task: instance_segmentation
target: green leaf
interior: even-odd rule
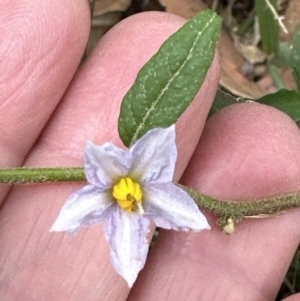
[[[263,49],[269,54],[276,54],[278,49],[279,41],[279,24],[276,18],[272,9],[276,11],[277,0],[255,0],[255,8],[258,18]]]
[[[135,82],[122,101],[118,127],[120,137],[125,145],[129,146],[151,129],[158,127],[167,127],[175,123],[180,116],[190,104],[194,98],[202,84],[213,59],[217,40],[221,29],[221,19],[217,14],[210,10],[206,10],[189,21],[163,44],[159,50],[146,64],[140,71]]]
[[[298,24],[295,28],[293,39],[292,50],[290,56],[289,64],[290,66],[293,70],[293,75],[296,82],[298,91],[300,91],[300,24]]]
[[[279,68],[276,68],[278,67],[272,64],[269,64],[269,72],[273,80],[273,82],[275,86],[278,90],[281,89],[285,89],[286,87],[281,74]]]
[[[260,103],[272,106],[284,112],[290,116],[297,124],[299,127],[300,123],[300,94],[296,91],[292,91],[283,89],[273,94],[269,94],[257,100],[256,101]]]
[[[209,118],[220,110],[224,108],[229,105],[245,101],[242,97],[236,98],[230,94],[225,92],[220,89],[218,89],[213,103],[209,113],[208,118]]]
[[[291,43],[285,42],[280,42],[278,48],[276,55],[271,58],[269,58],[269,62],[274,65],[278,67],[278,68],[289,67],[290,56],[291,54],[292,48]]]

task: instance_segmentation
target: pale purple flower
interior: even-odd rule
[[[131,287],[145,263],[148,251],[148,242],[147,237],[151,218],[159,228],[182,230],[186,231],[190,229],[197,231],[210,228],[205,217],[199,210],[193,199],[184,191],[172,183],[177,155],[177,150],[175,140],[175,125],[165,129],[159,128],[151,130],[141,138],[128,150],[123,150],[110,143],[106,143],[101,146],[97,146],[88,141],[84,155],[85,172],[89,184],[71,195],[62,208],[58,217],[50,231],[64,231],[76,233],[79,228],[93,225],[104,221],[104,229],[106,238],[111,246],[111,258],[113,267],[127,282]]]

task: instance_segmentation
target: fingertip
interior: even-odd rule
[[[293,295],[283,299],[282,301],[300,301],[300,293],[295,294]]]
[[[0,68],[6,71],[1,73],[4,77],[3,82],[10,82],[9,88],[16,90],[20,89],[20,85],[27,83],[29,79],[34,82],[35,86],[41,83],[41,79],[37,82],[37,72],[40,76],[47,70],[49,74],[58,70],[56,64],[60,60],[61,64],[66,61],[75,56],[77,60],[79,55],[84,49],[88,36],[90,21],[88,6],[85,0],[71,1],[61,1],[57,0],[47,1],[32,1],[26,2],[18,0],[0,3],[1,18],[0,24],[1,40],[3,41],[0,51],[0,57],[7,59],[1,61]],[[11,91],[7,87],[5,90],[5,95],[9,95]]]
[[[87,42],[90,22],[89,12],[87,1],[83,0],[71,1],[50,0],[40,1],[28,1],[14,0],[12,1],[0,1],[0,34],[1,38],[0,57],[0,72],[1,76],[0,87],[0,101],[1,105],[0,120],[0,148],[2,155],[0,164],[6,166],[14,166],[21,163],[58,103],[65,91],[78,66]]]
[[[295,210],[279,217],[267,219],[246,219],[240,224],[236,225],[235,233],[230,237],[224,235],[219,228],[213,227],[211,231],[204,231],[199,234],[190,234],[162,231],[149,255],[147,264],[131,293],[129,300],[143,300],[145,293],[149,300],[160,298],[171,299],[189,296],[196,300],[223,300],[225,296],[230,296],[229,300],[257,300],[274,299],[299,241],[299,213]],[[231,105],[208,120],[196,149],[183,177],[183,183],[198,190],[207,195],[229,200],[249,200],[299,190],[300,184],[299,172],[300,168],[300,141],[299,130],[293,121],[285,114],[273,108],[253,103]],[[160,287],[161,282],[165,285]],[[157,287],[161,290],[152,289]]]
[[[284,113],[272,107],[255,103],[243,103],[229,106],[216,114],[206,122],[205,129],[196,150],[184,176],[183,181],[212,196],[225,199],[250,199],[296,191],[300,186],[299,180],[300,164],[300,155],[299,151],[300,143],[299,129],[293,121]]]

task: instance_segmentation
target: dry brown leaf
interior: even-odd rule
[[[261,96],[265,93],[257,84],[249,80],[243,75],[242,70],[246,62],[242,56],[236,49],[231,39],[223,29],[219,42],[218,49],[221,59],[221,84],[228,90],[234,94],[246,98],[256,98]]]
[[[160,4],[165,7],[167,12],[181,16],[187,19],[189,19],[193,17],[198,13],[202,11],[208,7],[200,1],[198,0],[184,0],[186,1],[178,0],[159,0]]]
[[[122,16],[122,12],[126,10],[131,4],[132,0],[96,0],[94,3],[92,11],[93,11],[92,26],[90,35],[84,57],[86,58],[95,46],[106,32],[121,20]]]
[[[300,22],[300,1],[298,0],[290,0],[289,6],[288,7],[285,13],[285,17],[284,21],[283,21],[288,31],[288,34],[281,32],[281,39],[282,41],[286,41],[288,42],[292,40],[293,35],[295,26]]]
[[[122,12],[126,10],[130,5],[132,1],[130,0],[99,0],[95,2],[94,11],[94,16],[98,16],[109,12],[113,12],[120,11]]]
[[[289,68],[282,68],[280,71],[281,76],[284,83],[287,89],[292,90],[296,90],[297,88],[292,74],[292,70]],[[265,77],[258,82],[258,84],[265,93],[273,93],[277,91],[277,89],[274,85],[274,83],[272,78],[270,75],[266,75]]]
[[[97,16],[93,17],[92,22],[92,26],[85,54],[86,57],[89,54],[99,41],[106,32],[121,20],[122,16],[121,12],[109,12],[102,15]]]

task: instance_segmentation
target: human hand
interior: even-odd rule
[[[147,263],[140,275],[130,295],[129,301],[143,300],[274,300],[299,243],[299,212],[295,210],[272,218],[255,218],[238,224],[232,236],[225,236],[216,225],[216,217],[208,215],[208,220],[212,230],[188,234],[161,230],[155,246],[148,256]],[[295,124],[288,116],[277,110],[267,106],[249,103],[244,103],[227,107],[207,121],[199,143],[181,180],[184,185],[198,190],[207,195],[224,200],[248,200],[283,194],[299,190],[300,144],[299,130]],[[300,293],[283,300],[300,300]]]
[[[0,56],[5,58],[0,66],[3,79],[0,83],[1,91],[1,166],[82,166],[82,153],[87,139],[99,144],[109,141],[121,145],[117,132],[117,118],[121,99],[132,84],[139,69],[153,55],[164,40],[185,22],[178,17],[153,13],[136,16],[118,25],[104,38],[91,57],[76,74],[67,91],[66,90],[82,55],[88,34],[89,17],[87,4],[83,1],[45,1],[41,4],[35,1],[29,9],[21,0],[1,3],[0,31],[4,42],[0,50]],[[0,247],[1,279],[0,292],[1,300],[125,300],[130,292],[126,283],[112,268],[109,257],[109,247],[103,236],[101,225],[80,231],[76,236],[48,232],[62,205],[71,193],[82,186],[77,184],[48,184],[29,186],[16,186],[8,192],[8,186],[2,186],[0,192],[4,204],[0,216]],[[296,245],[297,230],[296,211],[272,221],[246,222],[238,226],[237,233],[231,237],[224,236],[219,229],[197,233],[184,233],[164,231],[150,254],[144,270],[129,296],[128,300],[225,300],[265,300],[274,296]],[[296,152],[299,143],[297,127],[284,115],[270,108],[255,106],[243,113],[243,121],[233,111],[244,112],[243,107],[232,107],[210,120],[196,153],[183,179],[185,183],[206,193],[224,198],[249,198],[299,189],[297,179],[299,156]],[[179,179],[185,168],[197,143],[217,86],[219,74],[218,64],[216,59],[204,84],[194,103],[184,114],[177,124],[179,156],[175,178]],[[228,142],[235,138],[249,150],[251,139],[241,140],[244,132],[253,120],[253,114],[265,132],[253,129],[253,137],[265,141],[267,137],[278,146],[278,155],[282,154],[279,166],[265,163],[269,153],[261,159],[264,164],[258,175],[265,177],[265,171],[268,170],[268,179],[257,179],[252,167],[258,156],[248,159],[242,169],[237,170],[245,154],[239,152],[236,158]],[[284,252],[284,257],[276,266],[276,271],[265,280],[265,273],[272,269],[277,256]],[[274,122],[278,124],[276,134],[281,129],[284,133],[271,138]],[[273,257],[269,252],[255,267],[254,262],[266,253],[269,247],[274,253]],[[240,130],[236,136],[230,136],[226,129]],[[259,159],[262,153],[258,142],[254,150],[260,149]],[[237,180],[244,185],[234,187]]]

